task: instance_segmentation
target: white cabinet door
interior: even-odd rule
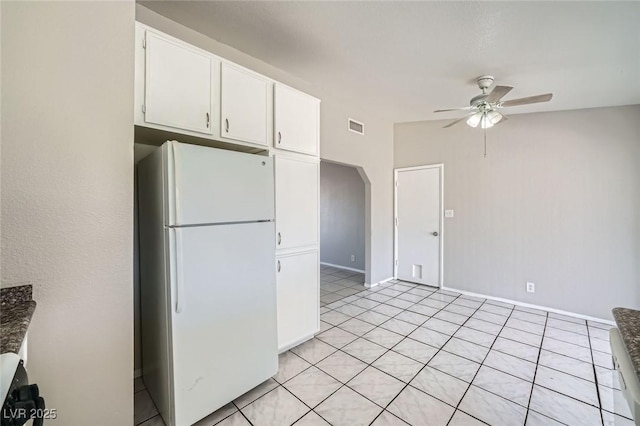
[[[267,93],[269,84],[267,80],[248,71],[223,62],[221,72],[221,118],[220,129],[221,137],[263,145],[267,145]]]
[[[277,271],[276,276],[277,290],[278,346],[280,351],[298,343],[319,331],[319,266],[318,251],[278,257],[277,262]]]
[[[187,46],[168,39],[147,30],[146,36],[145,81],[145,122],[207,134],[211,134],[211,76],[212,58],[201,52]]]
[[[287,249],[318,244],[318,220],[319,208],[318,204],[319,186],[319,164],[315,162],[276,156],[275,161],[276,185],[276,249]]]
[[[276,83],[274,90],[274,147],[318,156],[319,128],[319,100],[289,87]]]

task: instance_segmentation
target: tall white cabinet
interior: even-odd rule
[[[274,125],[273,148],[275,159],[276,205],[276,247],[277,259],[278,319],[279,349],[283,351],[310,338],[319,331],[319,203],[319,100],[296,90],[276,82],[274,86]]]
[[[274,156],[276,222],[275,263],[277,281],[278,339],[279,350],[283,351],[313,337],[320,329],[319,308],[319,131],[320,100],[142,24],[136,22],[136,52],[135,123],[138,129],[151,129],[158,138],[158,145],[169,138],[211,146],[223,141],[228,149],[251,150]]]

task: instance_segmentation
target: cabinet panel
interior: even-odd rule
[[[208,134],[211,134],[211,76],[212,58],[196,50],[162,37],[152,32],[146,31],[145,83],[145,122]]]
[[[276,276],[277,288],[278,346],[280,350],[291,346],[319,331],[319,264],[318,251],[279,257],[277,261],[277,272]]]
[[[274,92],[274,147],[307,154],[318,155],[319,128],[319,101],[315,98],[283,85],[275,83]]]
[[[276,156],[275,161],[276,185],[276,224],[277,234],[276,249],[284,249],[300,247],[318,244],[318,220],[319,208],[318,204],[319,186],[319,164],[315,162]]]
[[[221,71],[221,118],[220,129],[221,137],[259,144],[267,146],[267,93],[269,84],[267,80],[242,69],[223,63]]]

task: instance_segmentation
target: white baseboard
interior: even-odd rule
[[[378,282],[369,284],[370,283],[366,283],[363,285],[367,288],[372,288],[377,287],[377,286],[392,280],[395,278],[393,277],[389,277],[391,278],[388,278]]]
[[[437,285],[424,284],[422,283],[414,282],[400,279],[396,276],[395,275],[392,279],[405,282],[412,284],[434,288],[442,289],[446,289],[443,286],[442,282],[441,282]]]
[[[134,379],[137,378],[142,377],[142,373],[141,369],[135,369],[133,375]]]
[[[296,340],[296,341],[289,343],[278,349],[278,354],[281,354],[292,348],[297,346],[311,339],[317,334],[321,331],[318,328],[318,331],[309,335],[307,335],[304,337]]]
[[[508,303],[511,304],[555,313],[571,317],[598,322],[605,323],[614,326],[617,324],[613,321],[580,314],[544,306],[531,304],[509,299],[491,296],[443,286],[442,289],[452,291],[471,296]]]
[[[320,262],[321,265],[333,267],[340,269],[348,270],[350,271],[362,273],[365,273],[365,271],[363,270],[352,268],[340,265],[323,262]]]

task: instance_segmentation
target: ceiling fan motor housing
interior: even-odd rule
[[[494,81],[494,77],[490,75],[482,75],[477,78],[477,83],[479,88],[485,93],[486,89],[487,89],[492,85]]]

